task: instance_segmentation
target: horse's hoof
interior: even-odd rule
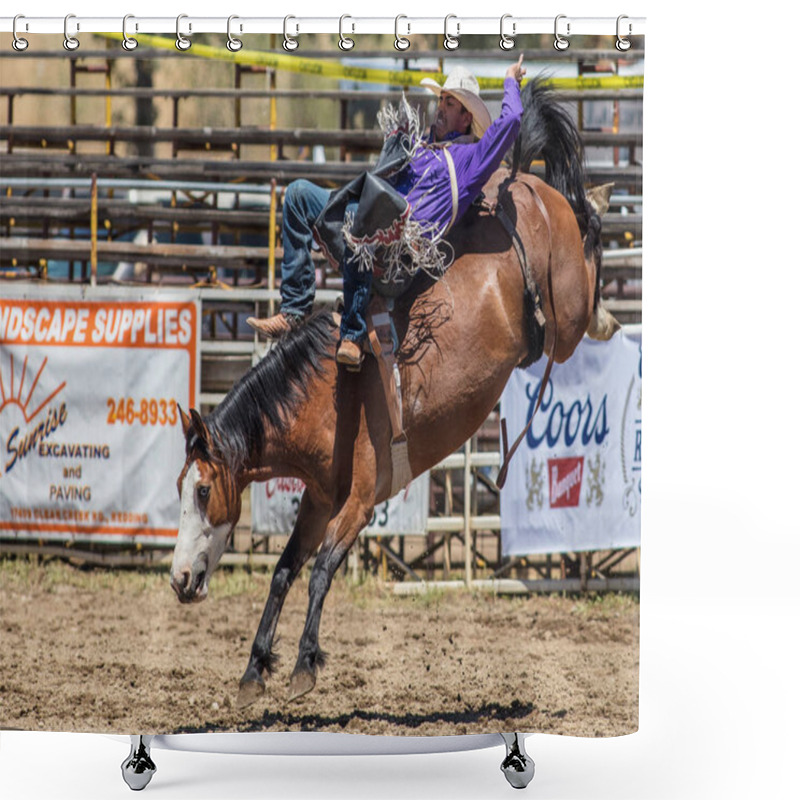
[[[244,681],[240,682],[236,704],[238,709],[244,708],[252,704],[261,698],[265,692],[265,684],[263,680],[257,681]]]
[[[310,692],[315,687],[316,678],[313,672],[303,671],[295,671],[291,677],[289,687],[289,700],[292,701]]]

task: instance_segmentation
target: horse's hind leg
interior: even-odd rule
[[[251,704],[261,697],[265,690],[264,673],[272,674],[277,660],[273,647],[276,628],[285,598],[294,580],[323,537],[331,509],[316,507],[306,490],[302,498],[298,515],[291,537],[276,566],[271,584],[269,596],[252,646],[250,660],[239,685],[237,706],[241,708]]]
[[[298,660],[290,680],[289,699],[293,700],[314,689],[317,669],[324,666],[325,655],[319,646],[319,628],[323,604],[335,573],[360,532],[367,524],[374,508],[356,500],[351,494],[340,512],[330,523],[322,546],[316,558],[309,585],[309,603],[304,630],[300,640]]]

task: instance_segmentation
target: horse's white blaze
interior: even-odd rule
[[[208,593],[208,580],[222,557],[232,525],[213,526],[198,506],[196,489],[200,474],[197,464],[193,463],[187,472],[181,488],[181,510],[178,537],[174,551],[171,571],[173,583],[182,584],[182,575],[190,575],[188,586],[192,586],[197,572],[204,570],[205,576],[202,585],[197,588],[196,600],[204,600]]]

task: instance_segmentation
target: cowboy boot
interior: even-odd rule
[[[350,339],[343,339],[340,344],[336,354],[336,362],[344,366],[350,371],[356,372],[360,371],[361,365],[364,358],[360,343]]]
[[[269,338],[276,338],[298,328],[303,321],[305,317],[289,314],[279,313],[270,317],[261,319],[253,317],[248,317],[246,321],[252,328],[264,334]]]

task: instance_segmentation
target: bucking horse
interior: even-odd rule
[[[523,91],[524,116],[510,165],[498,170],[484,189],[483,199],[448,236],[454,251],[453,265],[437,280],[421,274],[395,303],[394,316],[398,345],[395,356],[401,380],[402,416],[411,478],[431,468],[472,436],[496,405],[512,371],[542,357],[560,363],[569,358],[584,335],[607,340],[620,325],[600,304],[601,217],[587,190],[582,139],[570,117],[544,83],[531,80]],[[187,455],[178,480],[181,521],[171,569],[171,585],[182,603],[202,601],[241,513],[242,492],[249,483],[284,476],[301,478],[305,485],[294,529],[274,571],[268,597],[239,688],[238,706],[250,705],[265,692],[265,680],[276,667],[275,634],[284,599],[305,563],[316,553],[308,590],[308,610],[289,687],[291,700],[312,690],[325,657],[318,638],[323,604],[334,574],[379,504],[393,493],[392,431],[377,359],[367,358],[360,373],[349,373],[333,360],[338,334],[331,311],[313,314],[304,325],[280,338],[205,419],[196,410],[180,411]],[[544,181],[529,172],[534,158],[545,162]]]

